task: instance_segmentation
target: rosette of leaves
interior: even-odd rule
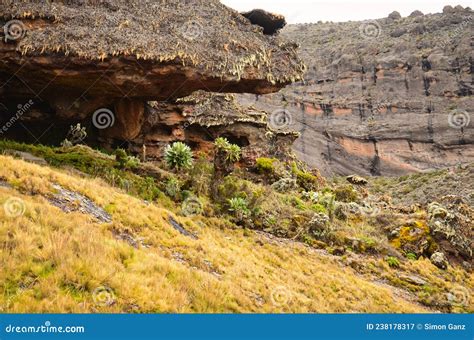
[[[164,159],[167,164],[169,168],[179,170],[183,169],[187,169],[191,167],[193,162],[193,153],[190,147],[185,144],[181,142],[176,142],[171,145],[167,145],[165,149]]]
[[[247,200],[241,197],[235,197],[228,200],[229,210],[235,218],[236,218],[237,222],[241,222],[250,217],[251,213],[250,209],[249,208]]]
[[[217,196],[217,190],[219,183],[221,183],[223,178],[228,175],[231,174],[234,169],[234,164],[240,160],[241,156],[241,148],[235,144],[231,144],[226,138],[220,137],[215,140],[214,144],[215,148],[214,164],[215,174],[215,179],[212,186],[212,192],[215,199]]]

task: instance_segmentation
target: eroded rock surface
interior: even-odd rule
[[[295,45],[281,41],[279,37],[264,35],[262,29],[253,25],[244,16],[215,0],[194,0],[192,6],[182,1],[157,0],[146,6],[140,1],[114,1],[75,0],[50,2],[34,1],[0,1],[0,25],[2,29],[0,35],[0,121],[8,120],[18,105],[33,100],[35,109],[47,114],[53,119],[81,119],[91,116],[96,110],[104,108],[116,111],[119,129],[134,122],[127,115],[136,115],[136,109],[147,100],[165,101],[187,96],[199,89],[222,92],[271,93],[294,81],[301,80],[305,66],[297,56]],[[128,129],[129,138],[134,138],[138,132],[136,126]]]
[[[145,151],[148,160],[160,160],[163,156],[165,146],[179,140],[191,146],[196,153],[201,152],[208,154],[214,151],[214,140],[218,137],[225,137],[231,142],[239,145],[242,149],[242,157],[245,164],[253,165],[256,158],[270,155],[281,159],[288,158],[291,153],[291,146],[298,136],[296,132],[275,130],[269,126],[266,112],[250,107],[241,106],[236,101],[234,95],[214,94],[203,92],[199,92],[181,99],[173,103],[155,102],[150,102],[146,105],[143,122],[136,138],[127,138],[131,135],[126,128],[120,130],[123,134],[111,135],[106,128],[100,137],[102,144],[111,146],[127,142],[132,151],[140,155]]]

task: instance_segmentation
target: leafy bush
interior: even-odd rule
[[[273,174],[275,170],[274,165],[274,164],[277,160],[273,158],[257,158],[256,161],[256,167],[257,171],[261,174]]]
[[[173,177],[169,179],[168,180],[165,185],[165,193],[171,198],[176,201],[180,199],[181,191],[181,183],[175,178]]]
[[[193,154],[191,148],[185,144],[181,142],[176,142],[171,145],[167,145],[165,149],[165,153],[164,157],[167,164],[169,168],[174,169],[187,169],[191,167],[193,162]]]
[[[411,252],[410,252],[405,255],[407,259],[412,260],[417,260],[418,258],[416,254]]]
[[[318,192],[310,191],[304,191],[302,194],[302,198],[313,203],[317,203],[319,199],[320,194]]]
[[[278,192],[283,193],[296,190],[298,189],[298,185],[296,180],[292,178],[283,178],[272,184],[272,189]]]
[[[315,191],[319,189],[323,186],[324,182],[323,178],[319,175],[317,176],[309,172],[304,170],[300,170],[295,162],[293,162],[292,167],[292,172],[296,177],[298,185],[306,191]]]
[[[308,224],[308,231],[315,237],[319,239],[325,239],[329,238],[329,235],[333,232],[333,228],[330,225],[329,217],[323,213],[315,213],[311,219]]]
[[[320,213],[327,214],[327,210],[323,205],[319,204],[314,204],[311,206],[311,210],[317,213]]]
[[[125,150],[121,149],[116,149],[115,154],[116,160],[120,169],[136,169],[140,165],[140,161],[137,157],[131,156],[128,155]]]
[[[238,221],[242,221],[247,218],[250,217],[251,213],[250,209],[249,209],[247,200],[241,197],[235,197],[228,200],[228,204],[229,206],[228,210],[232,213],[234,217],[236,217]]]
[[[203,195],[205,196],[209,194],[209,190],[211,183],[213,179],[213,165],[206,158],[202,157],[202,158],[197,159],[189,173],[189,178],[190,184],[194,192],[199,196]]]
[[[190,196],[184,200],[181,207],[183,215],[186,216],[192,216],[202,214],[204,210],[204,206],[200,199],[198,197],[194,196]]]

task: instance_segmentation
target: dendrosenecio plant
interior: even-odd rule
[[[187,169],[191,168],[193,161],[193,153],[190,147],[185,144],[181,142],[176,142],[171,145],[167,145],[165,149],[164,159],[169,168],[178,170]]]

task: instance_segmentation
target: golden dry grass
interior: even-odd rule
[[[202,217],[186,218],[177,216],[157,203],[149,205],[109,186],[99,179],[84,180],[65,172],[31,164],[0,155],[0,178],[14,185],[14,189],[0,186],[0,207],[14,196],[25,203],[25,214],[15,218],[9,216],[0,208],[0,306],[5,312],[73,312],[77,313],[98,312],[201,312],[205,313],[220,312],[426,312],[424,307],[401,297],[386,286],[371,282],[334,258],[299,244],[261,241],[262,237],[254,233],[220,227],[221,221]],[[44,198],[54,183],[87,196],[114,216],[111,224],[98,224],[90,216],[79,213],[66,214],[52,205]],[[149,248],[142,247],[135,249],[125,242],[114,237],[113,230],[126,231],[135,237],[142,237]],[[169,214],[200,237],[197,241],[180,234],[167,222]]]

